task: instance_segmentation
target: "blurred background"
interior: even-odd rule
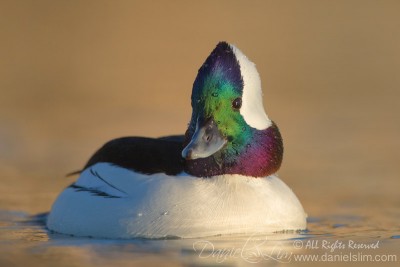
[[[191,114],[190,102],[191,88],[198,69],[218,42],[224,40],[236,45],[256,64],[262,79],[265,106],[268,114],[279,126],[284,137],[285,155],[279,175],[296,193],[310,216],[322,216],[326,214],[356,214],[373,218],[384,228],[386,214],[399,214],[400,104],[400,2],[395,0],[373,1],[366,0],[310,1],[14,1],[0,0],[0,210],[21,210],[32,214],[49,210],[57,195],[76,178],[64,175],[82,167],[95,150],[112,138],[131,135],[152,137],[184,133]]]

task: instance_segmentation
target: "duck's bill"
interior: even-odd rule
[[[202,121],[198,120],[197,122],[196,129],[189,144],[183,149],[182,153],[182,157],[189,160],[208,157],[212,155],[218,151],[226,144],[227,140],[223,138],[218,129],[217,125],[212,118],[207,120]]]

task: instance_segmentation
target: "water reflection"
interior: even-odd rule
[[[327,261],[332,260],[338,263],[352,257],[353,261],[361,261],[364,265],[369,263],[369,257],[386,256],[399,257],[398,249],[399,232],[394,229],[379,229],[375,226],[367,227],[370,222],[368,218],[350,215],[335,215],[317,218],[311,217],[308,222],[309,230],[300,232],[279,233],[263,235],[242,236],[238,235],[191,239],[139,239],[125,240],[82,238],[48,232],[45,226],[46,213],[32,216],[22,212],[0,211],[0,248],[2,252],[1,266],[19,266],[28,264],[46,266],[52,266],[56,261],[58,266],[108,266],[112,265],[127,266],[189,266],[263,266],[267,264],[273,266],[288,263],[294,264],[299,263],[299,257],[318,257]],[[303,263],[309,262],[309,258],[300,258]],[[353,246],[361,246],[358,249]]]
[[[1,233],[2,245],[9,244],[18,247],[24,258],[29,258],[36,255],[57,255],[57,260],[63,261],[68,258],[78,262],[89,261],[85,264],[95,264],[97,258],[110,263],[137,263],[139,259],[147,259],[147,264],[152,263],[156,264],[159,260],[164,262],[205,265],[213,266],[217,264],[240,266],[249,264],[254,265],[270,262],[282,263],[289,262],[295,250],[291,241],[304,237],[305,233],[296,232],[246,236],[224,236],[196,239],[176,239],[154,240],[144,239],[122,240],[82,238],[48,232],[45,226],[45,216],[30,216],[23,213],[1,212]]]
[[[1,263],[5,262],[9,266],[31,263],[35,263],[44,266],[50,266],[56,262],[60,266],[93,266],[97,265],[146,266],[162,265],[179,266],[184,265],[207,266],[262,266],[269,265],[273,266],[288,263],[308,262],[311,260],[298,257],[319,257],[327,261],[345,261],[348,257],[352,257],[353,261],[362,261],[367,264],[368,257],[384,256],[389,252],[396,256],[399,236],[398,232],[365,227],[361,229],[360,225],[367,225],[368,221],[362,217],[347,215],[335,215],[322,218],[309,218],[309,231],[246,236],[233,235],[194,239],[161,239],[155,240],[143,239],[121,240],[82,238],[48,232],[45,227],[45,214],[30,216],[26,213],[3,211],[0,214],[0,233],[1,239],[0,248],[5,252],[2,256]]]

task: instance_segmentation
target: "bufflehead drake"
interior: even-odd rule
[[[53,205],[47,220],[47,227],[56,232],[74,235],[110,238],[131,238],[138,237],[153,238],[176,237],[185,238],[232,234],[257,234],[285,230],[298,230],[306,228],[306,215],[299,201],[290,188],[274,174],[280,168],[283,152],[282,139],[278,128],[268,117],[264,111],[260,78],[255,66],[238,48],[225,42],[220,42],[199,70],[193,86],[191,102],[192,116],[185,135],[157,138],[126,137],[109,141],[92,156],[80,174],[78,180],[62,192]]]

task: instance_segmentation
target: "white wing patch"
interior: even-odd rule
[[[259,130],[265,129],[272,125],[271,121],[266,114],[264,108],[263,103],[261,83],[260,77],[258,72],[254,63],[249,60],[238,48],[233,45],[230,45],[239,63],[244,85],[242,99],[242,106],[240,112],[243,117],[248,125]]]

